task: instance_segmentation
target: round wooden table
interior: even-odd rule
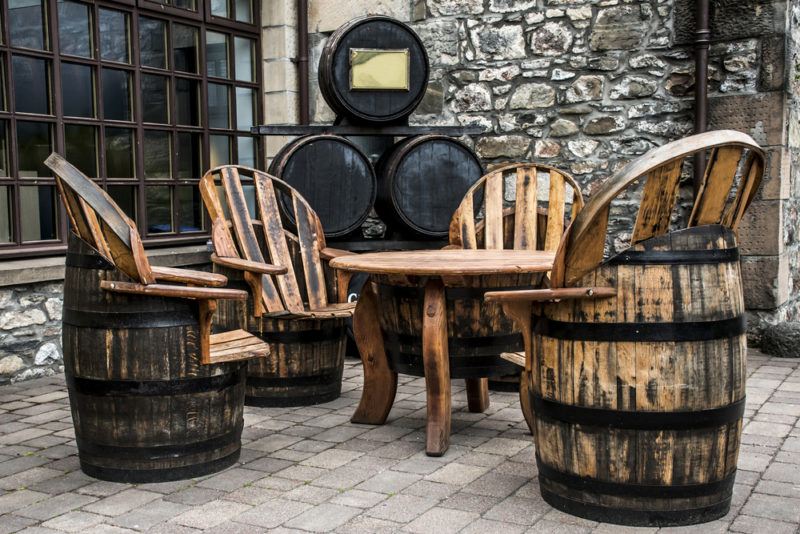
[[[555,253],[542,251],[508,250],[459,250],[435,250],[383,252],[344,256],[332,260],[331,265],[335,269],[399,278],[425,289],[422,320],[422,354],[427,400],[426,452],[430,456],[442,456],[449,446],[451,415],[451,396],[445,287],[468,286],[478,277],[498,275],[524,275],[551,271]],[[384,424],[394,401],[397,385],[397,372],[391,369],[387,358],[382,334],[378,301],[374,284],[368,282],[360,295],[354,318],[354,330],[364,367],[364,386],[360,403],[352,419],[354,423]]]

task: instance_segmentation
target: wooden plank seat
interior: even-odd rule
[[[450,226],[449,248],[500,250],[504,249],[556,251],[566,227],[584,205],[579,185],[572,176],[551,166],[531,163],[514,163],[495,168],[484,176],[470,188],[452,218]],[[479,295],[469,301],[459,301],[460,309],[464,309],[464,316],[478,319],[457,321],[453,335],[459,337],[494,337],[498,363],[502,352],[523,350],[523,339],[518,329],[497,304],[487,302]],[[520,372],[505,364],[505,373],[487,378],[468,379],[468,393],[474,393],[478,399],[472,404],[485,409],[488,404],[488,388],[510,391],[520,391]],[[524,290],[548,284],[546,275],[530,275],[526,277],[486,277],[480,281],[486,289],[517,287]],[[527,391],[520,393],[523,398],[527,396]],[[505,201],[513,197],[513,202]]]
[[[559,247],[548,290],[487,293],[486,298],[501,304],[520,326],[525,338],[525,368],[529,392],[526,417],[533,421],[539,481],[544,499],[560,510],[594,520],[642,526],[682,525],[709,521],[725,515],[729,511],[742,426],[746,372],[746,327],[736,230],[756,194],[764,172],[764,153],[748,135],[733,131],[716,131],[688,137],[647,152],[601,185],[572,224]],[[708,154],[703,181],[691,205],[680,205],[681,177],[689,176],[694,154]],[[629,247],[618,250],[609,235],[610,219],[615,231],[631,237]],[[638,205],[636,220],[627,229],[620,225],[627,219],[617,215]],[[520,363],[518,355],[505,356]]]
[[[247,291],[251,298],[246,302],[227,302],[220,305],[217,321],[220,326],[230,329],[242,329],[260,337],[272,347],[272,356],[249,365],[246,398],[249,404],[267,406],[315,404],[335,399],[340,394],[346,336],[345,320],[352,317],[356,303],[338,303],[337,294],[346,294],[349,277],[346,273],[335,273],[326,266],[329,260],[349,253],[327,247],[320,220],[302,196],[284,182],[263,172],[239,166],[223,166],[207,171],[200,183],[201,193],[212,222],[213,262],[215,271],[226,276],[231,287]],[[278,274],[265,266],[267,261],[286,269]],[[282,211],[290,213],[291,217],[282,217]]]
[[[157,482],[194,477],[218,471],[238,461],[243,423],[245,360],[267,356],[270,347],[255,336],[239,337],[237,344],[225,345],[226,334],[211,335],[211,320],[218,300],[245,300],[248,293],[221,287],[228,281],[220,274],[149,265],[136,226],[103,190],[58,154],[53,154],[44,162],[53,170],[58,190],[69,217],[71,231],[66,262],[62,339],[65,369],[81,467],[90,476],[121,482]]]

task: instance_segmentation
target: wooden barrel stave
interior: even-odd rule
[[[483,293],[500,288],[530,288],[534,275],[493,275],[449,280],[445,280],[445,289],[451,378],[476,378],[505,376],[516,371],[516,366],[498,356],[504,352],[524,350],[522,336],[498,304],[484,302]],[[423,280],[413,277],[383,275],[372,278],[377,284],[383,335],[390,367],[398,372],[415,376],[424,376],[422,357]]]
[[[535,419],[535,437],[543,497],[559,509],[591,519],[634,525],[681,525],[711,520],[727,513],[736,466],[745,388],[746,339],[742,322],[744,307],[734,234],[716,225],[686,230],[646,241],[597,268],[580,282],[584,285],[618,287],[619,295],[614,299],[563,302],[543,307],[535,334],[531,396]],[[647,264],[647,253],[660,262],[670,253],[678,258],[675,264]],[[692,265],[690,257],[705,257]],[[643,341],[630,341],[635,334]]]
[[[424,135],[407,138],[399,142],[389,151],[385,153],[377,164],[378,186],[375,208],[382,220],[395,229],[403,230],[417,236],[428,238],[444,238],[448,236],[450,219],[469,189],[483,174],[483,167],[478,157],[471,148],[456,139],[438,135]]]
[[[82,470],[89,475],[106,480],[143,483],[182,479],[212,473],[235,463],[239,455],[243,422],[244,368],[241,362],[206,366],[200,363],[198,322],[194,303],[184,299],[168,299],[106,293],[99,288],[99,281],[126,279],[83,242],[71,235],[66,270],[62,337],[66,377]]]
[[[358,146],[346,138],[325,134],[301,137],[284,146],[275,156],[269,169],[269,173],[283,180],[300,192],[320,218],[326,238],[340,238],[360,232],[361,226],[371,212],[375,199],[377,187],[375,173],[371,163]],[[279,204],[283,216],[292,227],[295,223],[291,199],[284,195],[279,195]]]
[[[306,320],[284,318],[254,317],[251,297],[246,302],[228,301],[219,303],[215,321],[216,326],[223,329],[242,328],[268,342],[271,350],[270,356],[248,363],[245,401],[247,405],[267,407],[312,405],[331,401],[339,397],[341,390],[346,340],[346,325],[344,319]],[[249,290],[240,272],[216,266],[214,270],[229,277],[228,287]],[[305,286],[300,284],[301,297],[305,298]]]

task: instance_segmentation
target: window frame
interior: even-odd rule
[[[88,125],[96,128],[97,183],[105,189],[111,186],[135,186],[135,220],[146,247],[201,243],[207,242],[210,227],[203,207],[204,227],[202,231],[180,231],[179,187],[197,187],[200,177],[178,178],[178,133],[192,133],[200,136],[200,173],[210,167],[210,135],[226,135],[229,139],[231,161],[238,161],[238,136],[254,137],[256,166],[263,166],[264,146],[263,139],[245,130],[237,130],[236,87],[255,90],[254,123],[260,123],[263,116],[262,67],[259,57],[262,37],[258,23],[260,15],[260,0],[253,0],[254,25],[210,16],[210,0],[196,0],[198,9],[196,13],[150,0],[73,0],[89,6],[92,26],[92,58],[60,53],[58,0],[44,0],[45,30],[50,50],[36,50],[11,46],[8,19],[8,0],[0,0],[2,78],[5,84],[5,110],[0,109],[0,122],[7,124],[8,176],[0,178],[0,187],[9,186],[11,234],[12,243],[0,243],[0,260],[58,254],[65,252],[68,227],[64,207],[56,200],[56,219],[57,239],[22,243],[20,187],[27,185],[55,186],[54,177],[23,178],[19,176],[17,121],[36,121],[51,123],[52,149],[63,155],[66,150],[65,128],[69,125]],[[50,63],[51,116],[15,112],[11,58],[14,54],[45,59]],[[64,117],[63,110],[62,62],[91,66],[93,77],[94,118]],[[125,12],[130,26],[129,64],[101,58],[99,14],[103,8]],[[167,69],[141,66],[140,61],[139,16],[167,21]],[[131,109],[131,121],[106,119],[104,110],[102,68],[121,70],[129,74]],[[169,121],[165,124],[144,123],[141,99],[141,79],[143,74],[158,74],[168,77]],[[122,128],[130,130],[133,138],[133,178],[107,178],[106,128]],[[171,132],[170,159],[172,172],[169,178],[145,178],[143,140],[145,130],[165,130]],[[168,233],[148,233],[146,195],[150,186],[170,186],[172,230]],[[198,29],[197,73],[175,71],[173,27],[177,23]],[[190,79],[198,85],[199,125],[177,125],[177,79]],[[206,71],[206,31],[227,34],[228,78],[209,77]],[[230,122],[227,129],[209,128],[208,87],[209,82],[228,86]],[[235,80],[235,35],[254,40],[253,82]]]

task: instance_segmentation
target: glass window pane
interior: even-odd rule
[[[255,90],[247,88],[236,87],[236,103],[237,129],[243,131],[249,131],[251,127],[255,125],[255,105],[256,101]]]
[[[44,19],[43,4],[41,0],[9,0],[8,5],[9,28],[11,44],[15,46],[37,49],[47,49],[44,28]]]
[[[231,163],[231,156],[230,137],[222,135],[210,135],[210,165],[212,168]]]
[[[198,73],[198,65],[199,33],[197,28],[180,24],[173,24],[173,46],[174,68],[179,71],[194,73]]]
[[[193,11],[196,11],[196,4],[195,0],[174,0],[173,4],[176,7]]]
[[[50,79],[49,64],[47,60],[24,56],[13,56],[12,63],[13,78],[15,95],[15,110],[19,112],[50,114]]]
[[[255,142],[254,137],[238,137],[237,140],[238,160],[238,164],[254,168],[256,167]]]
[[[211,11],[212,15],[220,17],[228,18],[230,17],[229,10],[229,0],[211,0]]]
[[[82,3],[59,0],[58,5],[59,39],[60,53],[85,57],[93,57],[92,37],[93,33],[91,24],[90,7]]]
[[[105,141],[106,175],[109,178],[135,178],[134,157],[134,139],[133,130],[122,128],[105,127]]]
[[[43,163],[53,149],[51,124],[42,122],[17,121],[17,136],[19,171],[20,177],[47,177],[52,176],[52,172]]]
[[[62,87],[63,112],[65,116],[82,117],[94,117],[94,94],[93,69],[89,66],[70,63],[61,63]]]
[[[254,41],[248,38],[234,37],[235,61],[235,79],[241,81],[254,81]]]
[[[5,73],[6,73],[5,67],[6,63],[5,58],[5,54],[0,57],[0,110],[4,111],[8,111],[7,102],[6,77]]]
[[[144,158],[144,175],[146,179],[167,179],[171,177],[171,136],[169,132],[148,130],[145,130],[143,142]]]
[[[169,81],[167,77],[157,75],[141,74],[141,96],[143,119],[144,122],[159,123],[165,124],[169,122],[168,94]]]
[[[176,120],[178,125],[191,125],[200,126],[199,95],[199,82],[181,78],[176,78]]]
[[[252,9],[252,0],[235,0],[235,20],[242,22],[251,23],[253,22]]]
[[[208,76],[213,77],[228,78],[228,39],[227,35],[215,32],[206,31],[206,70]]]
[[[198,187],[192,186],[179,186],[177,189],[178,211],[179,209],[178,224],[179,232],[198,232],[204,230],[203,210],[201,198]]]
[[[101,71],[101,79],[103,98],[103,108],[104,118],[108,120],[132,121],[131,102],[131,76],[129,72],[123,70],[104,68]]]
[[[210,128],[230,128],[230,117],[229,86],[217,84],[208,83],[208,119]]]
[[[0,243],[7,243],[11,242],[13,237],[12,233],[11,218],[11,188],[7,186],[0,186]]]
[[[94,178],[98,176],[97,131],[97,127],[86,125],[67,124],[64,128],[65,132],[65,157],[74,165],[85,174],[90,177]]]
[[[139,17],[139,24],[140,61],[142,66],[146,66],[165,69],[167,68],[167,35],[166,22],[161,20]]]
[[[9,146],[8,125],[8,121],[0,121],[0,177],[7,177],[11,176],[9,162]]]
[[[137,205],[136,188],[135,186],[122,185],[109,185],[107,191],[109,195],[129,218],[135,221],[137,220],[136,205]]]
[[[172,216],[171,187],[167,186],[148,186],[146,189],[146,210],[147,232],[151,234],[169,233],[173,231]]]
[[[57,222],[55,190],[55,186],[23,186],[19,187],[20,195],[20,217],[22,240],[24,242],[50,240],[57,239]]]
[[[198,179],[202,176],[201,163],[201,156],[202,152],[201,143],[201,134],[197,133],[179,132],[177,136],[177,178],[182,179]]]
[[[130,63],[130,27],[127,13],[105,9],[99,9],[100,56],[104,60],[114,61]]]

